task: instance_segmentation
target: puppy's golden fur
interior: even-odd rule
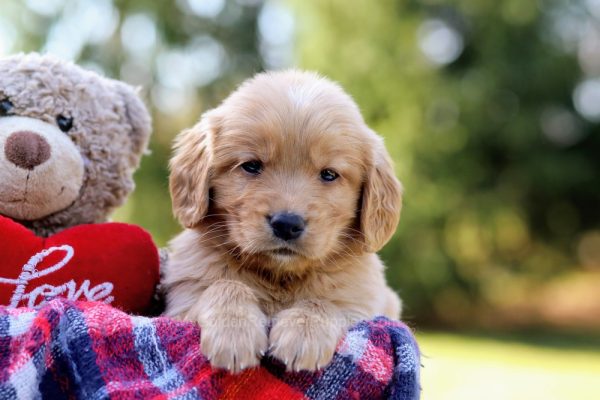
[[[262,356],[268,352],[294,370],[320,368],[330,361],[338,341],[352,323],[382,314],[392,318],[399,318],[401,302],[385,283],[382,263],[375,253],[388,241],[397,226],[401,205],[401,188],[381,139],[367,127],[355,103],[339,86],[312,73],[296,71],[262,73],[246,82],[217,108],[207,112],[196,126],[180,134],[176,140],[174,157],[171,161],[170,187],[175,215],[187,229],[171,242],[172,255],[165,276],[168,315],[198,322],[202,328],[201,348],[214,366],[236,371],[258,365]],[[278,212],[292,212],[304,217],[307,226],[301,237],[291,242],[275,238],[267,217]],[[249,173],[240,166],[250,161],[260,161],[263,167],[258,175]],[[325,169],[333,171],[340,175],[335,181],[324,181],[319,174]]]

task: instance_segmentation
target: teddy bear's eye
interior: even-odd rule
[[[6,99],[5,99],[0,101],[0,116],[5,116],[10,114],[14,108],[13,104],[10,100]]]
[[[58,115],[56,119],[57,124],[60,130],[66,133],[67,132],[71,130],[73,126],[73,118],[69,118],[62,115]]]

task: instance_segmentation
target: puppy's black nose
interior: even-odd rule
[[[305,226],[305,222],[303,218],[296,214],[290,213],[278,213],[269,218],[270,225],[275,236],[286,241],[296,239],[303,233]]]

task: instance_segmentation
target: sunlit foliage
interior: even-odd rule
[[[424,323],[471,324],[520,323],[539,312],[523,306],[541,298],[538,289],[544,282],[561,280],[575,271],[579,275],[600,270],[600,180],[598,176],[600,157],[600,0],[501,0],[490,2],[475,0],[320,0],[316,1],[206,0],[3,0],[0,5],[0,56],[19,51],[46,51],[140,87],[155,117],[152,154],[146,157],[136,178],[139,189],[115,217],[147,227],[161,246],[180,229],[171,216],[167,184],[167,165],[172,137],[225,97],[239,82],[258,71],[295,65],[316,70],[340,82],[356,99],[370,125],[384,136],[405,187],[405,205],[399,231],[381,254],[389,266],[389,280],[405,300],[407,318]]]

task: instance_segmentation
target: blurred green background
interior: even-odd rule
[[[205,0],[3,0],[0,4],[0,56],[21,51],[45,51],[141,87],[154,116],[153,153],[145,158],[136,177],[137,191],[113,218],[139,224],[149,230],[161,246],[180,230],[170,213],[166,168],[172,139],[178,131],[195,123],[202,111],[215,106],[243,80],[261,70],[297,67],[316,70],[341,83],[359,104],[369,124],[384,137],[406,191],[400,230],[382,252],[391,285],[400,292],[405,304],[405,318],[416,330],[424,353],[423,398],[600,399],[600,0],[501,0],[490,2],[475,0],[321,0],[317,1]]]

